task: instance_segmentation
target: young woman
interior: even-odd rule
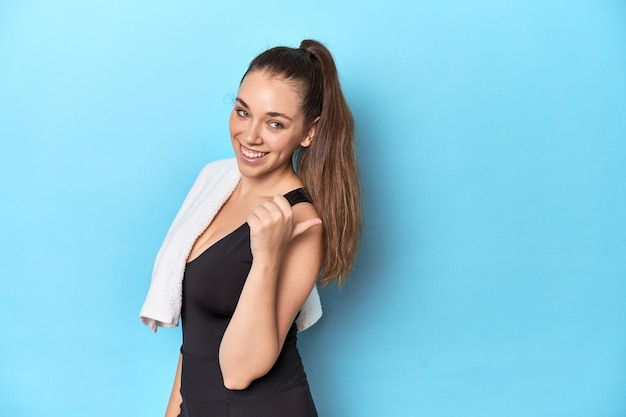
[[[298,48],[276,47],[262,53],[253,60],[242,79],[230,119],[229,127],[235,158],[211,163],[205,167],[192,188],[169,231],[155,262],[152,282],[140,317],[151,328],[176,326],[181,315],[183,326],[183,343],[166,416],[308,417],[317,415],[296,345],[296,333],[314,323],[321,314],[315,283],[327,284],[336,278],[340,284],[347,277],[355,257],[360,237],[361,219],[358,170],[355,156],[353,119],[340,88],[336,68],[330,52],[319,42],[305,39]]]

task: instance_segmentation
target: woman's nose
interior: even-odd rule
[[[257,144],[262,143],[261,128],[260,124],[251,120],[245,133],[245,139],[248,144]]]
[[[263,139],[261,137],[261,129],[259,129],[257,125],[252,125],[248,130],[246,133],[246,142],[252,145],[255,145],[263,142]]]

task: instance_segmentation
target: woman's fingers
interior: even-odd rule
[[[292,219],[292,211],[289,202],[282,196],[277,196],[270,200],[265,201],[256,207],[252,213],[253,219],[257,221],[259,226],[271,226],[277,224],[289,224]]]
[[[284,196],[280,195],[276,195],[272,200],[266,203],[273,203],[281,212],[283,217],[286,221],[291,222],[293,215],[292,207],[289,202]]]
[[[249,225],[252,231],[259,234],[265,234],[268,239],[273,240],[270,235],[284,243],[298,236],[322,222],[320,218],[309,219],[295,225],[293,223],[293,213],[292,208],[288,200],[283,195],[278,195],[269,200],[265,201],[255,208],[248,220]]]

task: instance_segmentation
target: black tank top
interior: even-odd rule
[[[182,356],[181,393],[183,397],[180,416],[274,416],[316,416],[302,364],[296,345],[296,324],[292,324],[278,359],[268,374],[254,381],[247,389],[239,391],[224,388],[218,357],[219,347],[224,333],[234,312],[251,266],[253,257],[250,248],[249,224],[245,223],[216,242],[187,264],[183,282],[182,323],[183,343],[181,349]],[[311,202],[303,189],[296,189],[284,195],[292,206],[299,202]],[[281,403],[292,408],[276,410],[276,406]]]

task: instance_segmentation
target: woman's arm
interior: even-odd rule
[[[179,355],[179,358],[172,391],[170,397],[165,414],[165,417],[177,417],[180,413],[180,406],[182,402],[182,397],[180,391],[181,379],[182,359],[182,355]]]
[[[247,388],[252,381],[266,374],[273,366],[279,355],[287,333],[300,309],[314,286],[320,269],[322,254],[322,227],[315,227],[321,223],[312,205],[300,204],[292,209],[287,200],[281,196],[258,207],[248,219],[253,257],[253,262],[234,314],[225,332],[220,347],[219,358],[225,386],[229,389],[239,390]]]

